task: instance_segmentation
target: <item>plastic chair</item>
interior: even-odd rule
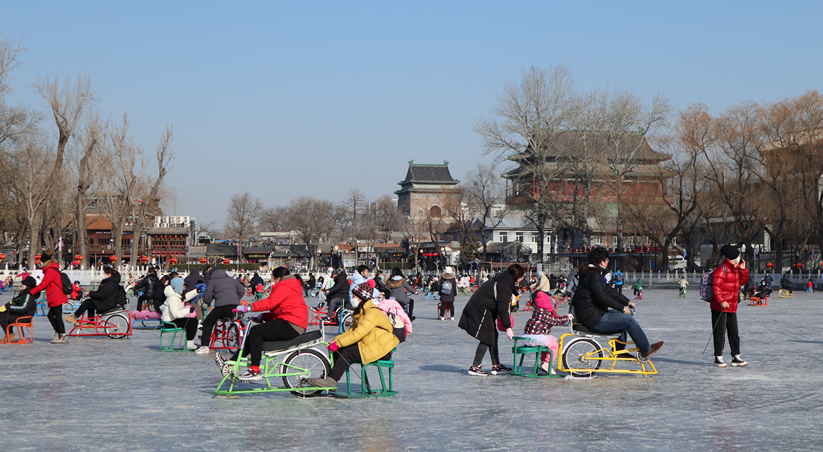
[[[179,327],[173,323],[161,321],[160,336],[160,350],[168,352],[180,352],[193,351],[186,348],[186,334],[185,329]],[[171,339],[168,344],[168,346],[164,346],[164,340],[162,336],[172,334]],[[181,348],[176,348],[178,333],[180,333],[181,343]]]
[[[19,335],[18,337],[18,341],[14,342],[7,342],[7,343],[20,345],[33,342],[33,316],[25,316],[23,317],[19,317],[15,322],[8,325],[5,333],[7,338],[10,336],[10,330],[14,327],[16,327]],[[29,333],[27,339],[25,334],[26,328]]]
[[[534,342],[527,338],[516,336],[513,338],[514,344],[512,350],[514,356],[513,365],[513,370],[510,375],[532,378],[553,377],[555,378],[564,376],[557,374],[539,374],[538,371],[541,360],[541,356],[543,352],[548,352],[551,358],[550,362],[554,362],[555,358],[552,352],[549,348],[542,345],[520,345],[527,342]],[[535,358],[534,366],[529,374],[523,371],[523,362],[526,356],[534,353]]]

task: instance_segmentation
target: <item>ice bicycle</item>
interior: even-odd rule
[[[558,353],[561,357],[558,370],[569,373],[575,377],[589,377],[598,372],[607,373],[644,375],[654,375],[658,372],[651,360],[641,360],[637,358],[639,350],[633,342],[622,342],[618,338],[622,331],[607,333],[598,333],[590,331],[581,324],[572,322],[569,326],[569,332],[560,336]],[[638,368],[620,369],[616,368],[618,363],[626,363],[640,366]],[[599,341],[607,341],[607,347],[602,346]],[[623,345],[625,349],[617,349],[618,344]]]
[[[327,352],[324,328],[307,332],[293,339],[285,341],[264,342],[262,359],[260,368],[263,379],[257,382],[249,382],[238,379],[241,367],[246,368],[250,363],[249,357],[239,357],[243,354],[238,352],[238,359],[225,361],[221,369],[223,377],[213,393],[219,397],[234,397],[240,394],[253,394],[277,392],[289,392],[299,397],[310,397],[318,395],[325,391],[335,391],[337,386],[325,388],[305,385],[305,381],[310,378],[325,378],[330,372],[333,364],[331,354]],[[254,322],[248,321],[245,326],[239,350],[243,350],[249,329]],[[272,385],[278,379],[282,379],[283,387]],[[244,387],[236,388],[237,384],[258,386],[250,388]]]

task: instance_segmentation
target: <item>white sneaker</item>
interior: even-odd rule
[[[539,365],[539,369],[548,374],[552,374],[553,372],[553,370],[548,362],[543,362]]]
[[[186,344],[186,349],[189,350],[196,350],[198,347],[195,345],[193,340],[191,341],[187,341]]]
[[[198,354],[206,354],[210,352],[210,348],[207,346],[200,346],[200,347],[195,349],[194,352]]]
[[[733,367],[743,367],[747,366],[748,363],[741,358],[740,355],[734,355],[733,358],[731,365]]]
[[[445,318],[441,316],[439,318],[440,322],[441,321],[445,320]]]
[[[717,367],[723,368],[727,367],[727,365],[724,361],[722,356],[716,356],[714,362],[714,366]]]
[[[450,319],[450,321],[454,321],[454,317],[450,317],[449,321]]]

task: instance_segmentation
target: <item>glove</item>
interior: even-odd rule
[[[236,308],[231,311],[233,312],[240,312],[245,313],[251,311],[251,307],[246,305],[247,306],[239,306]]]
[[[333,341],[327,345],[328,350],[332,352],[336,352],[339,348],[339,345],[334,341]]]
[[[7,305],[3,304],[5,305],[0,306],[0,312],[5,312],[7,309]]]
[[[263,314],[260,314],[260,315],[253,317],[251,320],[257,323],[263,323]]]
[[[513,340],[513,332],[512,328],[508,328],[507,330],[506,328],[506,334],[507,338],[511,341]]]

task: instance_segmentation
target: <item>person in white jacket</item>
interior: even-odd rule
[[[194,351],[197,347],[194,342],[197,331],[198,322],[196,318],[196,307],[186,304],[182,296],[176,292],[170,284],[170,279],[167,274],[160,279],[159,283],[164,289],[165,301],[161,308],[161,320],[164,322],[172,323],[186,331],[186,348]],[[199,293],[195,290],[191,290],[185,293],[185,301],[191,300]]]

